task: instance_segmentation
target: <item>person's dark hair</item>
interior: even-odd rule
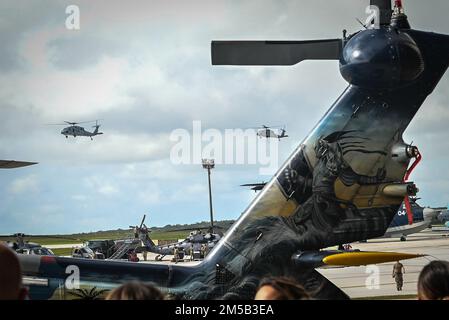
[[[106,300],[164,300],[164,296],[161,291],[151,284],[147,283],[143,283],[134,281],[123,284],[113,290],[107,295]]]
[[[302,285],[298,284],[295,280],[287,277],[269,277],[264,279],[260,282],[258,290],[265,286],[269,286],[273,288],[277,291],[278,295],[276,296],[276,300],[306,300],[312,298]]]
[[[27,295],[27,291],[22,285],[22,281],[21,266],[17,254],[8,247],[0,243],[0,300],[21,300],[25,299]]]
[[[424,267],[419,276],[418,283],[418,298],[421,300],[438,300],[445,299],[449,298],[449,262],[443,261],[432,261]]]

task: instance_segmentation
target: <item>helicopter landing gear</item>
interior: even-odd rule
[[[166,256],[164,255],[159,255],[161,254],[157,255],[155,258],[155,261],[162,261],[162,259]]]

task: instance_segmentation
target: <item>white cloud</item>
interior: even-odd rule
[[[87,199],[88,201],[88,196],[80,194],[76,194],[71,196],[71,199],[76,200],[74,201],[85,202]]]
[[[23,177],[18,178],[13,181],[10,185],[9,190],[10,192],[15,194],[28,193],[38,192],[39,188],[39,180],[37,176],[37,175],[32,174],[34,175],[30,175]]]
[[[86,186],[101,195],[109,197],[113,196],[119,193],[120,191],[119,187],[113,182],[112,182],[107,178],[102,177],[98,176],[93,176],[84,179]]]
[[[161,200],[161,192],[159,187],[154,183],[150,183],[146,185],[143,185],[143,189],[139,189],[138,196],[139,200],[146,204],[150,205],[159,203]]]

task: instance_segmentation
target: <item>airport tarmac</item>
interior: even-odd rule
[[[433,232],[429,229],[420,233],[408,236],[407,241],[403,242],[398,239],[378,239],[370,240],[366,243],[352,243],[353,249],[358,249],[364,251],[382,251],[421,254],[426,254],[426,257],[402,261],[405,268],[403,291],[397,292],[396,285],[392,273],[394,263],[386,263],[377,265],[379,273],[379,278],[367,278],[373,275],[373,267],[369,266],[325,269],[318,269],[318,271],[349,295],[351,298],[386,299],[415,299],[417,291],[417,282],[419,274],[422,269],[429,261],[437,259],[449,261],[449,233],[445,232]],[[171,260],[173,256],[167,256],[161,261],[155,261],[155,254],[148,253],[148,259],[147,263],[170,264],[175,264]],[[200,261],[194,261],[190,262],[187,255],[185,262],[178,262],[182,265],[197,265]],[[142,256],[140,254],[141,263],[145,263]],[[378,287],[373,286],[378,279]],[[374,282],[369,280],[374,279]]]
[[[138,254],[138,258],[140,259],[139,263],[163,264],[176,264],[176,262],[173,262],[172,260],[174,256],[172,255],[168,255],[163,258],[162,261],[156,261],[155,258],[159,255],[154,253],[148,252],[147,255],[147,261],[144,261],[143,256],[142,254]],[[185,266],[193,266],[198,264],[202,262],[200,261],[190,261],[190,256],[186,256],[184,260],[177,263],[179,264]]]
[[[398,239],[380,239],[370,240],[366,243],[352,243],[353,249],[359,249],[363,251],[383,251],[422,254],[427,254],[427,257],[401,261],[405,268],[403,291],[397,292],[396,285],[392,273],[394,263],[386,263],[377,265],[379,268],[379,284],[378,288],[373,288],[372,284],[376,282],[367,277],[373,276],[373,271],[372,267],[353,267],[329,269],[318,269],[318,271],[340,288],[352,298],[377,298],[400,299],[413,299],[417,292],[417,282],[419,274],[423,267],[432,260],[445,260],[449,261],[449,238],[448,233],[434,232],[428,230],[420,233],[408,236],[407,241],[402,242]]]
[[[405,268],[403,291],[397,292],[396,285],[392,275],[392,271],[394,263],[386,263],[377,265],[379,271],[378,284],[378,289],[372,286],[373,282],[370,281],[374,269],[370,266],[323,269],[318,269],[318,271],[349,295],[352,298],[368,298],[372,299],[376,298],[397,299],[414,299],[417,292],[417,281],[419,274],[422,269],[429,261],[437,259],[449,261],[449,232],[436,232],[429,229],[420,233],[408,236],[407,241],[403,242],[396,238],[386,239],[378,239],[370,240],[366,243],[352,243],[353,249],[358,249],[364,251],[382,251],[421,254],[427,254],[427,257],[401,261]],[[142,254],[138,254],[141,263],[166,264],[176,264],[170,260],[174,257],[170,255],[165,256],[162,261],[155,261],[156,254],[152,253],[148,253],[146,263],[143,259]],[[186,259],[178,264],[185,266],[199,265],[200,261],[191,261],[187,255]],[[367,282],[371,285],[367,287]]]
[[[65,249],[77,247],[80,247],[84,244],[82,243],[77,243],[75,244],[63,244],[49,245],[45,245],[46,248],[51,249]]]

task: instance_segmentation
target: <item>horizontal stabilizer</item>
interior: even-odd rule
[[[360,266],[398,261],[423,257],[427,255],[390,252],[374,252],[352,251],[307,251],[296,253],[292,258],[297,266],[307,268],[316,268],[329,266],[340,267]]]
[[[295,41],[213,41],[211,49],[212,51],[212,64],[215,65],[277,65],[286,65],[284,66],[294,65],[304,60],[310,59],[319,60],[339,60],[342,49],[342,39],[331,39],[329,40]]]

